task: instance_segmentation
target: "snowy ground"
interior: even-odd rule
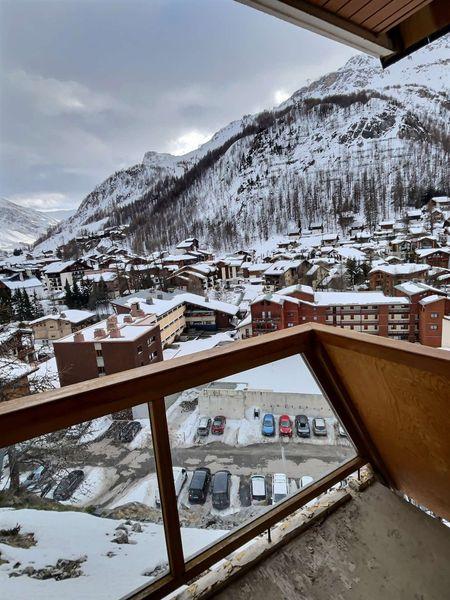
[[[0,579],[1,597],[10,600],[40,600],[61,599],[108,600],[115,599],[152,580],[151,574],[158,568],[159,573],[168,565],[163,526],[150,523],[140,523],[143,531],[129,533],[130,544],[117,544],[112,542],[116,527],[124,521],[101,518],[78,512],[57,512],[49,511],[0,509],[0,529],[8,529],[20,524],[22,533],[34,533],[37,544],[27,549],[0,543],[1,558],[4,563],[0,562]],[[87,557],[81,564],[82,576],[58,581],[54,579],[39,580],[26,575],[18,577],[9,577],[14,565],[19,562],[21,566],[15,571],[31,566],[37,569],[56,564],[58,559],[77,559]],[[184,552],[190,555],[223,536],[227,531],[181,528]]]

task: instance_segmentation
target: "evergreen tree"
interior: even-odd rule
[[[10,293],[0,294],[0,323],[7,323],[11,321],[12,317],[12,301]]]
[[[28,294],[26,290],[23,290],[22,295],[22,313],[21,320],[23,320],[28,321],[33,319],[33,311],[31,302]]]
[[[32,306],[33,317],[34,319],[42,317],[44,314],[43,308],[36,291],[34,291],[31,302]]]
[[[64,301],[68,308],[70,309],[74,307],[74,300],[72,291],[69,283],[67,279],[64,287],[65,293],[65,297]]]
[[[12,297],[12,317],[16,320],[22,320],[23,310],[23,302],[21,289],[17,288]]]
[[[72,300],[73,308],[81,308],[82,302],[82,295],[79,287],[76,281],[75,281],[72,287]]]

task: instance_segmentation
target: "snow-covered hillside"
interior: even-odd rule
[[[376,59],[360,55],[353,57],[338,71],[325,75],[297,92],[274,111],[246,117],[227,126],[197,150],[181,157],[148,152],[142,163],[114,174],[87,196],[74,216],[55,228],[51,236],[38,245],[42,249],[66,243],[81,233],[98,230],[106,225],[129,224],[129,243],[137,252],[170,246],[183,236],[196,235],[216,249],[268,238],[300,220],[306,226],[313,220],[322,220],[330,227],[338,227],[341,214],[350,210],[359,214],[369,227],[378,219],[401,213],[406,205],[418,204],[426,191],[431,189],[448,194],[449,176],[450,39],[448,35],[383,71]]]
[[[50,226],[56,225],[59,221],[53,215],[44,213],[31,208],[26,208],[0,197],[0,250],[10,250],[25,245],[33,244],[39,236]]]

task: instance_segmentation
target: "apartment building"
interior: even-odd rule
[[[61,385],[64,386],[146,365],[163,360],[159,326],[154,321],[145,316],[136,317],[130,314],[123,315],[112,315],[106,320],[76,332],[54,342],[54,351]]]
[[[369,285],[371,290],[380,290],[387,295],[393,295],[395,286],[404,282],[412,280],[425,281],[430,266],[413,263],[401,263],[399,264],[382,265],[372,269],[369,274]]]
[[[122,298],[111,302],[117,314],[131,314],[135,316],[153,316],[154,322],[160,324],[161,340],[163,348],[174,342],[182,333],[186,329],[192,329],[214,331],[222,329],[230,329],[234,318],[240,309],[235,305],[217,300],[211,300],[202,296],[190,293],[173,294],[161,294],[162,298],[149,296],[144,293],[143,295]]]
[[[263,276],[266,285],[275,290],[298,283],[301,269],[302,261],[296,260],[279,260],[274,263],[265,271]]]
[[[62,292],[67,282],[72,286],[75,280],[80,280],[83,276],[88,267],[86,263],[80,260],[70,260],[68,261],[63,261],[53,262],[43,269],[42,273],[44,285],[49,293],[55,293]]]
[[[255,336],[309,322],[319,323],[356,331],[407,341],[416,341],[428,346],[440,346],[442,337],[442,321],[445,310],[445,298],[440,296],[428,305],[427,297],[417,303],[417,319],[411,316],[411,299],[407,296],[387,296],[380,292],[315,292],[307,286],[299,285],[284,289],[279,292],[260,296],[251,304],[252,326],[252,334]],[[430,310],[435,303],[437,310]]]
[[[88,311],[73,309],[68,309],[58,314],[52,314],[41,317],[30,322],[30,326],[33,332],[34,338],[40,340],[56,340],[66,336],[79,330],[94,322],[96,314]]]

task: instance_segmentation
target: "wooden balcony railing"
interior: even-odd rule
[[[369,462],[384,483],[424,504],[441,516],[450,517],[449,484],[450,444],[448,435],[450,395],[450,353],[420,346],[314,324],[300,326],[231,344],[224,347],[155,364],[69,386],[49,392],[11,400],[0,404],[0,448],[144,403],[148,402],[170,571],[158,580],[130,594],[129,599],[161,598],[188,581],[365,464]],[[167,474],[173,472],[164,397],[230,375],[297,354],[302,354],[356,447],[357,455],[334,471],[274,507],[186,561],[183,554],[174,482]]]

